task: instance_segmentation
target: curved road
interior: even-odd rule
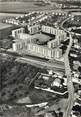
[[[65,70],[67,77],[67,86],[69,95],[68,98],[68,104],[64,114],[63,117],[69,117],[70,116],[73,105],[74,101],[74,88],[71,75],[71,69],[69,63],[69,59],[68,55],[72,45],[72,41],[73,41],[70,33],[70,40],[69,45],[67,49],[64,57],[65,63]]]
[[[66,30],[63,26],[63,24],[71,18],[72,17],[70,17],[66,19],[62,22],[61,27],[62,29],[68,33],[69,33],[70,37],[69,40],[70,38],[69,44],[67,48],[66,52],[64,56],[65,67],[65,71],[67,76],[67,81],[68,95],[69,93],[68,98],[68,104],[63,116],[64,117],[70,117],[71,112],[74,102],[74,88],[71,75],[71,69],[69,63],[69,57],[68,56],[73,42],[72,35],[72,33]]]

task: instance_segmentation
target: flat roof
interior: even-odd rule
[[[73,15],[81,15],[81,12],[72,12]]]
[[[0,30],[1,30],[8,28],[13,26],[11,25],[3,23],[0,23]]]

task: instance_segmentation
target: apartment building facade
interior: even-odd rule
[[[35,55],[36,56],[50,59],[59,58],[62,56],[62,50],[58,48],[53,49],[43,46],[38,45],[33,43],[28,43],[27,40],[23,40],[25,41],[20,41],[16,43],[13,43],[13,51],[21,51],[26,54],[26,52],[32,54],[30,55]]]
[[[48,48],[53,48],[51,49],[58,47],[61,43],[61,42],[58,38],[53,40],[52,40],[47,43]]]
[[[32,26],[28,26],[28,30],[30,34],[34,34],[40,32],[40,25],[34,25]]]
[[[17,28],[19,29],[12,30],[12,36],[16,38],[18,38],[18,34],[23,33],[25,32],[24,28]]]
[[[41,31],[49,34],[56,35],[56,38],[58,35],[59,39],[65,40],[63,39],[67,39],[66,38],[67,35],[65,34],[67,33],[62,30],[58,29],[48,26],[42,25],[41,30]]]

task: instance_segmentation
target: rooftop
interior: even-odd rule
[[[72,12],[72,15],[81,15],[81,12]]]

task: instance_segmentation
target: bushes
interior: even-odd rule
[[[2,97],[2,101],[13,100],[14,100],[20,97],[20,96],[22,97],[23,95],[23,97],[28,94],[28,86],[33,78],[34,78],[37,73],[37,72],[42,71],[43,71],[42,69],[38,68],[35,67],[28,64],[18,63],[13,60],[15,59],[9,59],[11,60],[7,60],[1,61],[0,59],[1,65],[1,78],[2,82],[1,80],[2,85],[1,89]],[[6,91],[7,89],[7,93]]]

